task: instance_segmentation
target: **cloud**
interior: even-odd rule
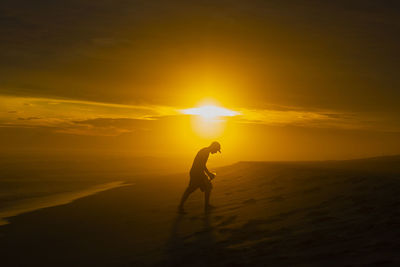
[[[167,128],[166,118],[169,122],[176,121],[183,117],[188,116],[179,112],[180,107],[159,106],[151,105],[125,105],[65,99],[35,98],[0,96],[0,126],[5,127],[36,127],[45,128],[52,132],[81,135],[116,136],[137,131],[147,131],[154,128],[157,122]],[[307,110],[296,107],[285,107],[271,106],[271,109],[236,109],[241,115],[228,118],[232,123],[253,124],[259,124],[273,126],[293,126],[315,128],[353,129],[383,131],[400,131],[400,126],[398,120],[389,118],[383,120],[381,115],[372,116],[371,114],[349,113],[327,110]]]
[[[19,117],[16,119],[21,120],[37,120],[42,118],[39,117],[29,117],[25,118]]]
[[[261,109],[255,110],[246,109],[238,110],[243,114],[237,118],[237,121],[241,123],[253,123],[274,126],[293,126],[313,128],[325,128],[349,130],[361,130],[385,132],[400,132],[400,121],[397,116],[394,116],[390,113],[354,112],[344,112],[328,110],[316,110],[318,109],[308,110],[295,107],[291,109],[289,108],[275,110],[271,109]]]
[[[111,136],[117,136],[124,133],[128,133],[145,130],[145,124],[148,123],[148,120],[139,119],[121,118],[96,118],[98,119],[93,119],[77,121],[73,121],[66,127],[60,128],[55,131],[61,133],[84,135]]]
[[[63,99],[37,98],[32,98],[5,96],[0,96],[0,125],[10,127],[36,127],[47,128],[54,132],[83,135],[92,135],[115,136],[124,133],[144,129],[146,122],[157,120],[163,117],[178,115],[178,111],[172,107],[148,105],[125,105],[86,101]],[[11,114],[8,110],[15,110]]]
[[[271,109],[263,110],[244,110],[239,111],[243,114],[240,119],[242,122],[249,123],[256,123],[272,125],[291,125],[309,127],[322,127],[345,128],[355,128],[362,127],[354,114],[334,112],[330,111],[321,111],[315,110],[311,111],[294,109],[290,110],[269,110]]]

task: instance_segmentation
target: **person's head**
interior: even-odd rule
[[[220,152],[221,154],[221,146],[219,142],[213,141],[215,142],[212,142],[210,146],[209,145],[210,151],[213,154],[217,152]]]

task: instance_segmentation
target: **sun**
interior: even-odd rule
[[[191,115],[196,115],[200,116],[204,119],[210,120],[222,117],[230,117],[234,116],[239,115],[239,112],[233,111],[225,108],[212,105],[206,105],[200,107],[185,109],[184,109],[180,111],[184,114]]]
[[[204,105],[197,107],[180,110],[181,113],[188,115],[192,115],[192,127],[194,131],[198,135],[203,138],[214,138],[219,137],[223,134],[227,117],[231,117],[235,116],[240,115],[240,113],[226,108],[213,105]]]

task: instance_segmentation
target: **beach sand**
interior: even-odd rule
[[[356,161],[285,163],[243,162],[217,169],[211,201],[217,208],[209,213],[203,211],[203,194],[198,190],[188,200],[185,207],[187,215],[176,214],[177,205],[188,180],[187,174],[170,175],[137,180],[134,185],[116,188],[78,199],[68,204],[25,213],[8,219],[11,223],[0,227],[0,251],[2,266],[323,266],[400,266],[400,226],[400,156]]]
[[[91,195],[114,188],[128,185],[121,181],[112,182],[93,186],[86,189],[76,190],[77,191],[59,193],[55,194],[51,194],[46,196],[24,199],[20,201],[16,201],[10,205],[0,211],[0,226],[3,225],[8,224],[7,218],[17,216],[17,215],[37,210],[45,208],[67,204],[77,199],[87,196]]]

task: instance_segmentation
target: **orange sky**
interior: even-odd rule
[[[396,4],[373,4],[363,1],[303,1],[290,2],[272,1],[95,1],[67,1],[62,5],[50,3],[33,3],[27,0],[7,1],[1,2],[0,51],[0,144],[4,151],[84,150],[99,153],[129,153],[133,155],[190,156],[214,139],[221,140],[225,162],[244,160],[294,160],[351,158],[400,153],[400,118],[398,66],[399,25]],[[192,116],[183,114],[179,111],[208,102],[241,113],[214,125],[221,128],[209,135],[203,133]]]

